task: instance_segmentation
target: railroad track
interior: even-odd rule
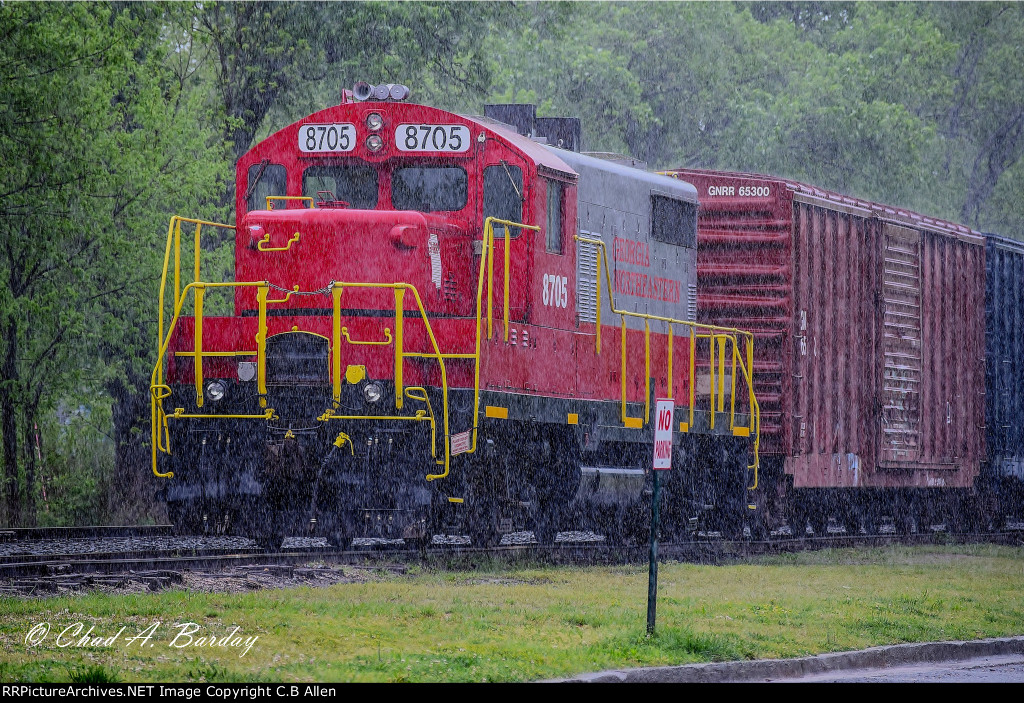
[[[182,583],[184,572],[199,572],[210,578],[246,570],[318,578],[323,570],[340,567],[402,571],[411,564],[466,570],[484,563],[567,565],[641,563],[648,559],[648,544],[618,546],[592,540],[587,542],[563,542],[545,546],[532,543],[510,544],[488,549],[462,544],[435,544],[423,550],[411,549],[401,544],[366,544],[359,548],[340,550],[330,547],[288,549],[271,553],[256,548],[234,549],[174,548],[128,552],[14,554],[0,557],[0,595],[45,595],[102,586],[115,587],[137,582],[154,591]],[[831,534],[823,537],[782,538],[760,541],[704,538],[674,543],[659,543],[660,559],[698,563],[714,563],[780,553],[839,548],[915,544],[990,543],[1024,546],[1024,531],[1010,531],[997,533],[957,534],[938,532],[903,535],[892,534],[864,535]]]

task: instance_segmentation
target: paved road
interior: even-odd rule
[[[605,671],[577,675],[569,680],[578,682],[669,683],[784,682],[1024,682],[1024,636],[980,640],[916,643],[875,647],[860,651],[838,652],[794,659],[739,661]]]
[[[1007,655],[1001,656],[981,657],[964,661],[931,663],[873,669],[856,669],[847,671],[808,675],[800,678],[767,678],[764,682],[807,683],[1017,683],[1024,683],[1024,655]]]

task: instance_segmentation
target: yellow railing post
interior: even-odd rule
[[[180,279],[180,249],[181,227],[181,220],[175,217],[174,240],[175,266],[174,275],[175,292],[174,301],[176,303],[181,294]]]
[[[730,430],[735,429],[736,388],[737,381],[736,374],[738,355],[737,339],[734,334],[728,337],[732,344],[732,365],[730,389],[731,389],[730,412]]]
[[[341,352],[341,297],[343,288],[335,283],[332,283],[331,291],[332,295],[332,390],[333,404],[340,404],[342,375]]]
[[[504,280],[503,303],[504,337],[504,341],[507,343],[509,339],[510,301],[510,293],[509,289],[510,277],[510,230],[508,226],[504,226]]]
[[[396,408],[401,410],[403,406],[403,367],[404,363],[403,350],[403,320],[404,316],[403,303],[405,290],[397,287],[394,291],[395,301],[395,370],[394,375]]]
[[[645,402],[645,410],[644,423],[649,424],[651,420],[650,391],[651,370],[650,353],[650,332],[649,321],[645,319],[644,326],[645,376],[644,390]]]
[[[709,358],[709,408],[710,412],[709,419],[709,429],[714,430],[716,410],[717,410],[716,397],[717,381],[715,376],[716,356],[716,337],[713,332],[708,336],[710,345]]]
[[[601,301],[601,257],[597,256],[595,251],[596,273],[595,283],[596,301],[596,324],[595,328],[596,340],[596,353],[601,354],[601,310],[602,306]]]
[[[625,315],[621,315],[621,338],[620,342],[621,352],[621,418],[624,425],[626,424],[627,415],[626,404],[626,344],[627,346],[626,337],[627,331],[626,326]]]
[[[257,378],[260,408],[267,408],[266,363],[266,346],[268,330],[267,325],[267,299],[269,292],[269,287],[265,282],[257,288],[258,316],[257,341]]]
[[[194,288],[194,367],[196,391],[196,406],[202,408],[204,399],[203,394],[203,374],[202,359],[203,307],[205,288],[200,284]]]
[[[750,431],[754,432],[755,415],[754,410],[756,404],[753,384],[751,380],[753,377],[753,335],[745,336],[746,340],[746,372],[748,384],[750,415]]]
[[[696,327],[690,326],[689,347],[689,408],[688,429],[692,431],[694,421],[695,407],[695,388],[697,380],[696,369]]]
[[[200,260],[201,256],[200,243],[200,237],[202,224],[201,222],[196,224],[194,235],[194,282],[201,282],[200,271]]]
[[[724,375],[725,367],[725,359],[726,337],[721,334],[721,341],[718,345],[718,362],[719,366],[718,371],[718,412],[724,412],[724,401],[725,379]]]
[[[485,239],[484,248],[487,252],[485,255],[487,259],[488,285],[487,315],[488,319],[487,332],[487,340],[493,339],[493,270],[494,248],[493,220],[489,218],[485,228]]]
[[[668,343],[667,360],[667,397],[672,400],[673,396],[673,327],[671,323],[668,323],[667,338]]]

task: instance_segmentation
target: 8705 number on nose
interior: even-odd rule
[[[456,153],[468,151],[470,144],[470,132],[468,127],[461,125],[399,124],[395,132],[395,143],[399,151],[414,152],[437,152]]]

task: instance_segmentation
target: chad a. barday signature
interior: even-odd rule
[[[166,626],[173,637],[169,640],[159,638],[158,634],[164,623],[157,621],[132,634],[126,625],[115,633],[106,636],[95,632],[96,626],[92,625],[87,628],[83,622],[77,622],[62,628],[51,640],[60,648],[108,648],[120,644],[126,647],[152,647],[160,641],[175,649],[196,648],[233,649],[241,652],[239,658],[245,656],[258,639],[258,635],[247,636],[240,633],[240,626],[236,626],[225,634],[219,636],[215,633],[202,634],[200,625],[190,622]],[[40,622],[32,627],[25,637],[25,644],[32,647],[45,643],[55,629],[46,622]]]

